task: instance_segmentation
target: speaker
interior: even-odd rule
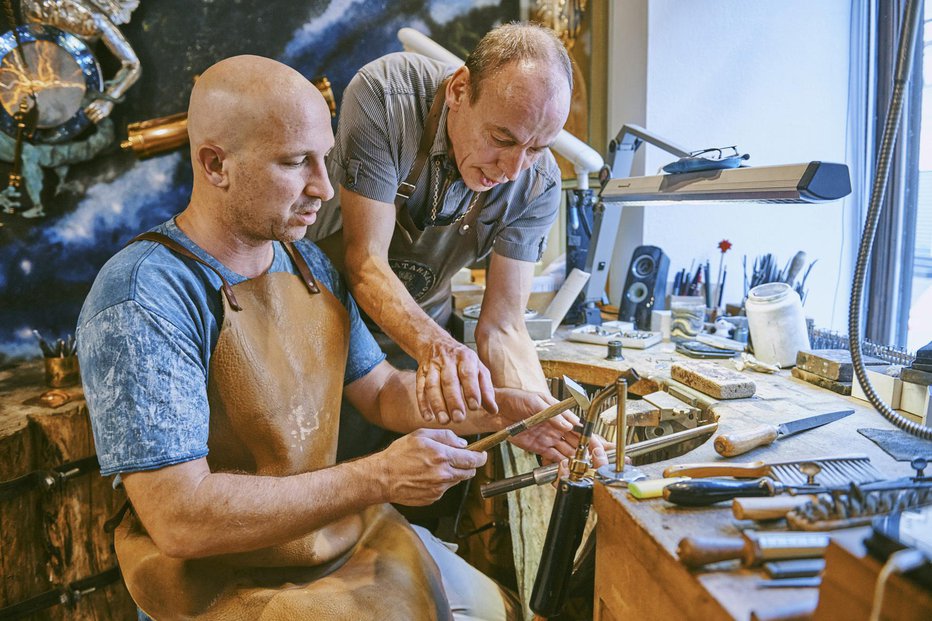
[[[638,330],[650,330],[651,310],[666,309],[666,285],[669,259],[658,246],[639,246],[634,250],[625,283],[625,287],[619,307],[619,320],[633,322]]]

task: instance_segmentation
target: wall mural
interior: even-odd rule
[[[402,49],[395,35],[401,27],[414,27],[463,57],[487,30],[499,23],[519,18],[520,0],[305,0],[116,0],[1,0],[3,4],[0,49],[0,83],[4,68],[42,64],[35,54],[10,51],[19,42],[25,51],[36,23],[49,20],[34,17],[47,7],[70,12],[53,24],[65,36],[43,30],[35,39],[76,36],[98,60],[104,82],[98,90],[90,89],[69,113],[84,125],[75,136],[53,137],[59,143],[15,145],[16,125],[27,113],[17,114],[16,97],[0,97],[8,128],[0,147],[0,190],[7,187],[13,160],[19,161],[20,186],[0,194],[0,237],[0,364],[40,355],[33,329],[50,341],[72,333],[82,303],[98,270],[127,240],[184,209],[190,191],[191,171],[186,148],[142,160],[118,147],[128,124],[185,111],[194,77],[220,58],[247,52],[272,57],[293,66],[309,78],[328,77],[337,101],[357,68],[382,54]],[[105,14],[103,32],[81,32],[82,14]],[[132,56],[137,57],[142,75],[134,76]],[[73,157],[55,159],[51,154],[64,150]],[[116,136],[105,141],[107,130]],[[14,37],[12,24],[20,24]]]

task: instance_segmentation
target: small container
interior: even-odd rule
[[[70,386],[80,383],[80,370],[77,355],[66,356],[44,357],[46,385],[53,388],[58,388]]]
[[[763,362],[778,365],[782,368],[788,368],[795,365],[798,351],[811,348],[801,301],[798,295],[788,284],[776,282],[760,285],[751,289],[745,304],[747,319],[755,357]]]
[[[618,340],[610,340],[607,344],[607,353],[606,360],[615,361],[625,360],[622,352],[623,348],[622,341]]]

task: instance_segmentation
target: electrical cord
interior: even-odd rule
[[[895,552],[889,556],[878,575],[875,585],[874,595],[871,613],[869,617],[870,621],[879,621],[887,582],[893,573],[900,574],[917,569],[927,562],[926,556],[917,550],[906,548]]]

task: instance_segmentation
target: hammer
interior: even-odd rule
[[[485,451],[516,435],[536,425],[549,419],[571,407],[578,404],[583,411],[589,408],[590,402],[583,388],[564,374],[563,379],[564,385],[569,391],[572,396],[548,407],[541,411],[475,442],[467,446],[467,450],[480,451]]]

